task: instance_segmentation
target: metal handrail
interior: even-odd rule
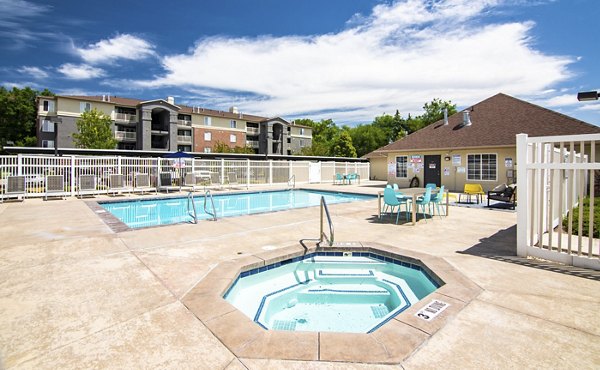
[[[210,190],[206,190],[204,200],[204,212],[212,216],[214,221],[218,220],[217,219],[216,213],[216,209],[214,205],[214,201],[211,193]],[[207,208],[207,198],[208,198],[210,197],[212,208],[212,212],[210,212]]]
[[[193,198],[193,192],[190,191],[188,194],[187,199],[187,211],[190,216],[193,217],[194,222],[196,225],[198,221],[197,218],[197,214],[195,204]],[[190,201],[192,206],[193,211],[193,215],[191,214],[190,213]]]
[[[326,202],[324,197],[322,195],[320,205],[320,231],[319,244],[323,242],[324,239],[327,240],[328,245],[331,246],[334,244],[334,229]],[[323,218],[324,212],[327,217],[327,220],[329,228],[329,239],[324,231],[324,227],[323,223],[324,217]]]
[[[290,187],[290,183],[292,183],[292,188],[295,189],[295,175],[292,175],[288,180],[288,187]]]

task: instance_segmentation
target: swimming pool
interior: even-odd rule
[[[357,194],[307,190],[282,190],[278,191],[254,192],[213,195],[214,203],[218,218],[260,213],[315,206],[319,205],[322,195],[328,204],[372,200],[376,196]],[[193,218],[188,209],[186,197],[173,198],[153,199],[116,202],[98,202],[100,206],[131,228],[139,228],[188,222],[192,222]],[[194,200],[198,220],[211,218],[212,216],[204,212],[204,195],[195,195]]]
[[[299,257],[242,273],[225,295],[225,299],[242,312],[265,329],[291,331],[316,331],[370,333],[438,288],[438,284],[417,265],[369,253],[351,253],[347,254],[326,252]]]

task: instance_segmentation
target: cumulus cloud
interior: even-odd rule
[[[76,53],[86,62],[90,64],[111,63],[119,59],[132,60],[142,59],[154,55],[154,46],[144,39],[128,34],[122,34],[113,38],[100,41],[82,48],[74,47]]]
[[[47,78],[50,75],[45,71],[43,70],[38,67],[30,66],[24,66],[16,70],[19,72],[30,76],[34,78],[39,79]]]
[[[68,63],[61,65],[58,69],[58,71],[63,74],[66,78],[76,80],[83,80],[101,77],[105,75],[105,71],[103,69],[91,66],[84,64],[77,64]]]
[[[570,77],[568,66],[574,58],[545,54],[536,49],[529,34],[535,24],[531,22],[486,23],[483,18],[503,0],[404,0],[375,6],[371,14],[363,17],[353,17],[347,28],[337,33],[304,37],[300,36],[240,38],[216,37],[201,39],[188,53],[165,56],[161,60],[165,73],[152,80],[127,81],[140,88],[183,87],[187,89],[244,92],[240,94],[223,93],[223,97],[244,96],[239,101],[230,101],[245,111],[265,115],[279,115],[289,117],[333,118],[342,122],[370,122],[374,116],[399,110],[403,114],[420,112],[423,104],[434,98],[450,99],[460,105],[468,105],[499,92],[517,95],[526,95],[550,89],[553,85]]]

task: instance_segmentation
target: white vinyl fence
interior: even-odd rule
[[[20,154],[11,156],[0,156],[0,187],[5,188],[7,178],[11,176],[25,176],[25,197],[45,196],[46,177],[50,175],[63,175],[65,192],[73,196],[77,195],[77,186],[81,175],[94,175],[96,179],[96,194],[107,193],[109,185],[108,181],[110,174],[120,174],[125,176],[126,186],[132,186],[136,174],[149,174],[153,186],[156,186],[159,173],[170,172],[174,179],[183,179],[186,174],[204,172],[216,173],[222,184],[227,184],[228,174],[234,172],[237,176],[239,185],[250,187],[254,185],[285,185],[293,178],[295,184],[309,183],[309,169],[310,161],[286,161],[266,160],[262,161],[241,159],[229,160],[224,159],[216,160],[185,158],[147,158],[111,156],[68,156],[24,155]],[[356,173],[363,179],[369,180],[369,163],[347,162],[318,162],[322,169],[321,183],[332,182],[336,172],[345,174]]]
[[[594,205],[599,206],[600,199],[596,200],[600,184],[594,171],[600,171],[600,163],[596,163],[596,143],[600,143],[600,134],[545,137],[529,137],[525,134],[518,134],[517,139],[517,192],[518,200],[517,223],[517,255],[522,256],[531,256],[576,266],[600,270],[600,239],[592,236],[599,233],[594,227],[594,221],[600,217],[594,210]],[[589,201],[590,207],[584,211],[584,207],[577,207],[584,204],[584,200]]]

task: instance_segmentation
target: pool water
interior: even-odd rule
[[[283,190],[277,191],[255,192],[213,195],[214,204],[218,218],[277,211],[297,208],[301,208],[320,205],[321,196],[325,197],[327,204],[349,202],[374,199],[374,196],[348,193],[339,193],[322,191],[302,190]],[[194,220],[188,207],[188,201],[186,197],[179,198],[155,199],[98,203],[105,209],[111,213],[130,228],[138,228],[187,222]],[[194,199],[198,220],[213,218],[204,211],[204,195],[195,195]],[[210,200],[206,204],[210,208]]]
[[[225,295],[225,299],[265,329],[295,331],[318,331],[368,333],[375,330],[395,316],[438,288],[438,284],[416,265],[394,260],[386,263],[385,258],[371,253],[354,253],[350,256],[310,255],[302,259],[297,258],[261,268],[252,274],[242,273],[235,283]]]

